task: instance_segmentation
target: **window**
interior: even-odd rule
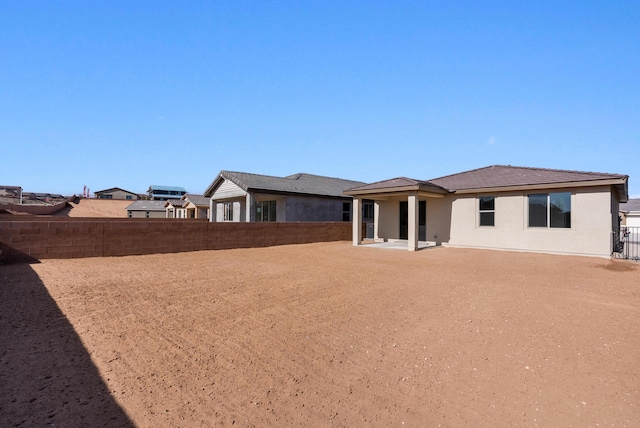
[[[131,200],[133,199],[132,196],[133,195],[126,195],[125,198],[127,200]]]
[[[540,194],[534,194],[528,195],[529,217],[528,227],[571,228],[571,192],[558,192],[560,193]]]
[[[491,196],[485,196],[479,198],[479,226],[495,226],[495,197]]]
[[[150,218],[150,212],[148,211],[145,212],[145,217],[148,218]]]
[[[373,222],[374,220],[374,202],[369,200],[365,200],[364,202],[363,200],[363,221],[368,222]]]
[[[132,211],[128,211],[128,218],[133,218],[133,213]]]
[[[274,200],[270,201],[257,201],[255,204],[255,221],[260,222],[275,222],[277,218],[277,211],[276,213],[277,202]]]
[[[351,220],[351,203],[349,202],[343,202],[342,215],[342,221],[343,221],[347,222]]]
[[[224,216],[223,220],[226,221],[233,221],[233,203],[231,202],[226,202],[228,203],[224,203]]]

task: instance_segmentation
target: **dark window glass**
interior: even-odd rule
[[[491,211],[495,210],[495,197],[489,196],[485,196],[487,197],[481,197],[479,203],[479,207],[481,211],[484,211],[489,210]]]
[[[547,194],[532,194],[528,196],[529,219],[528,226],[531,227],[547,227]]]
[[[567,192],[561,193],[551,193],[549,196],[549,211],[550,227],[555,228],[571,228],[571,193]]]
[[[491,196],[485,196],[479,198],[479,211],[480,215],[479,220],[479,226],[495,226],[495,197]]]
[[[255,203],[255,221],[260,222],[265,222],[270,221],[275,222],[277,217],[276,214],[277,201],[273,200],[274,201],[259,201]]]
[[[495,213],[493,212],[481,212],[480,215],[480,226],[493,226],[495,225],[494,221]]]
[[[342,216],[342,220],[346,222],[350,221],[351,219],[351,214],[350,216],[351,210],[351,203],[349,202],[343,202]]]

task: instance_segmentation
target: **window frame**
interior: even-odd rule
[[[233,202],[224,202],[223,207],[223,221],[228,222],[233,222],[234,220],[233,211]]]
[[[351,221],[351,212],[352,208],[351,202],[343,202],[342,207],[342,220],[343,222],[347,222]]]
[[[496,210],[495,205],[497,197],[493,195],[485,195],[477,197],[478,203],[477,207],[478,215],[478,227],[495,227],[495,214]],[[483,208],[483,199],[491,199],[492,204],[492,208]],[[483,224],[483,218],[483,214],[491,214],[491,216],[484,216],[491,219],[490,224]]]
[[[277,222],[277,200],[265,200],[263,201],[256,201],[254,210],[256,222]],[[265,220],[265,212],[267,217]]]
[[[527,227],[531,229],[572,229],[572,205],[573,193],[568,191],[562,191],[560,192],[532,193],[527,195]],[[537,198],[540,200],[544,196],[544,204],[537,204],[544,206],[544,225],[542,225],[541,218],[532,218],[532,198]],[[563,210],[558,213],[553,213],[553,207],[562,209],[567,207],[561,207],[563,200],[563,196],[568,203],[568,210]],[[541,224],[532,224],[532,221],[536,221]],[[535,216],[541,217],[539,212]]]

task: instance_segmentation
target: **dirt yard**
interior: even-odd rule
[[[114,426],[163,427],[250,426],[505,427],[640,427],[640,264],[591,258],[440,248],[414,252],[356,247],[341,241],[334,243],[145,256],[44,261],[40,264],[0,266],[0,426]]]

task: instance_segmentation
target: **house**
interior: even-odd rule
[[[631,227],[636,227],[640,228],[640,199],[629,199],[628,202],[620,204],[620,211],[622,223],[624,226]]]
[[[143,200],[139,200],[134,202],[130,205],[126,207],[128,218],[166,218],[166,213],[164,205],[164,201]]]
[[[184,209],[182,208],[183,202],[181,199],[167,199],[163,205],[165,209],[165,214],[166,218],[184,218]]]
[[[609,257],[613,250],[613,229],[618,226],[618,204],[628,200],[628,175],[495,165],[425,181],[406,178],[396,178],[349,189],[344,194],[354,198],[354,212],[360,212],[365,202],[373,203],[373,241],[406,240],[408,250],[415,250],[424,245],[433,245],[586,255]],[[353,219],[353,244],[362,244],[362,216],[356,215]]]
[[[234,222],[289,221],[351,221],[352,198],[343,193],[346,189],[365,184],[361,182],[302,173],[281,177],[229,171],[221,171],[205,191],[204,196],[210,199],[210,221],[215,222],[230,221]]]
[[[0,203],[5,204],[22,204],[23,194],[21,186],[0,186]]]
[[[185,210],[185,218],[198,219],[208,219],[208,216],[210,204],[210,199],[203,195],[191,194],[185,194],[181,199],[183,202],[183,207]]]
[[[148,194],[151,200],[155,200],[164,201],[170,199],[178,199],[188,192],[182,187],[168,186],[155,185],[151,185],[148,190]]]
[[[112,188],[94,192],[95,197],[99,199],[104,199],[127,200],[139,200],[139,195],[133,192],[128,191],[117,187]]]
[[[179,199],[172,199],[165,201],[164,207],[165,207],[167,218],[176,218],[207,219],[209,210],[210,200],[202,195],[186,194]]]

